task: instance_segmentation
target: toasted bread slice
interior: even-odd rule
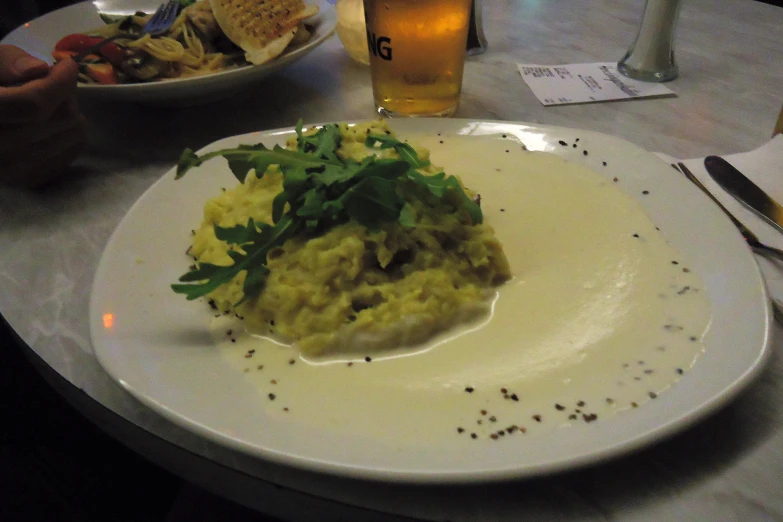
[[[279,56],[286,48],[294,37],[302,19],[315,15],[318,11],[318,5],[307,6],[302,0],[210,0],[211,7],[218,24],[227,37],[245,51],[246,60],[256,65],[265,63]]]

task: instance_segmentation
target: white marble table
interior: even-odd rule
[[[130,397],[101,370],[93,354],[88,335],[87,306],[92,274],[109,234],[136,198],[172,165],[185,145],[195,149],[224,136],[291,125],[301,115],[308,123],[373,117],[369,70],[349,61],[336,38],[285,72],[239,96],[207,106],[155,111],[159,124],[149,125],[152,109],[126,106],[84,106],[93,124],[89,148],[77,165],[73,179],[36,195],[0,188],[0,312],[16,331],[45,376],[76,407],[124,443],[194,483],[270,514],[301,520],[395,520],[406,517],[429,520],[766,520],[783,518],[783,366],[780,337],[772,361],[756,383],[729,406],[689,430],[648,449],[599,466],[547,478],[479,487],[422,487],[371,484],[301,472],[272,465],[219,447],[172,425]],[[543,108],[521,80],[514,63],[573,63],[617,60],[633,39],[644,1],[640,0],[490,0],[485,3],[489,53],[468,59],[460,117],[527,121],[592,129],[623,137],[647,149],[682,158],[747,151],[766,143],[783,101],[783,9],[747,0],[685,0],[676,46],[682,76],[670,84],[678,98]]]

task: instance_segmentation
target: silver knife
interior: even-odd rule
[[[705,168],[709,174],[720,186],[734,197],[741,203],[761,217],[783,234],[783,208],[760,188],[724,159],[717,156],[707,156],[704,161]]]

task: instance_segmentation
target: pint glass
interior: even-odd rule
[[[374,100],[378,113],[385,116],[451,116],[456,111],[460,98],[471,5],[471,0],[364,0]]]

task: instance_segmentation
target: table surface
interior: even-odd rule
[[[304,519],[383,520],[405,517],[442,520],[639,519],[714,520],[783,519],[783,407],[783,366],[779,326],[775,354],[761,377],[732,404],[682,434],[632,455],[580,471],[540,479],[478,487],[421,487],[373,484],[316,475],[277,466],[227,450],[172,425],[128,395],[101,370],[90,346],[87,311],[92,276],[107,238],[134,201],[175,162],[183,147],[198,148],[225,136],[292,125],[301,116],[307,123],[373,118],[369,70],[349,60],[336,37],[304,59],[244,93],[206,106],[170,109],[85,104],[84,111],[92,122],[88,149],[66,181],[36,194],[0,188],[0,312],[35,355],[58,389],[95,422],[162,465],[214,491],[281,516]],[[675,45],[681,76],[668,85],[678,97],[544,108],[522,81],[515,63],[555,64],[612,61],[621,57],[635,36],[644,2],[640,0],[494,0],[485,2],[485,27],[490,51],[467,60],[461,106],[456,117],[533,122],[589,129],[620,136],[645,148],[681,158],[749,151],[767,142],[783,101],[783,9],[749,0],[687,0],[683,6]]]

